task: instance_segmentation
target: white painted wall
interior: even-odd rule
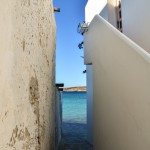
[[[102,16],[104,18],[114,26],[116,27],[116,11],[117,1],[119,0],[89,0],[85,8],[85,21],[87,22],[91,22],[95,15],[100,14],[100,16]]]
[[[54,139],[55,137],[55,113],[54,101],[55,99],[55,29],[55,24],[52,0],[46,0],[42,1],[34,0],[1,0],[0,5],[0,150],[53,150],[55,143]]]
[[[137,45],[104,20],[100,16],[96,16],[90,25],[89,30],[85,35],[84,47],[85,49],[85,64],[93,63],[93,79],[94,111],[94,149],[99,150],[150,150],[150,143],[149,145],[150,137],[149,135],[150,131],[150,88],[150,55],[143,49]],[[90,62],[87,58],[91,57]]]
[[[92,145],[93,143],[93,72],[92,65],[91,65],[87,65],[86,69],[87,73],[87,91],[87,135],[88,140]],[[100,14],[102,16],[107,20],[108,20],[108,15],[107,0],[89,0],[85,8],[85,21],[90,23],[96,14]],[[90,64],[91,60],[90,61],[91,57],[89,54],[85,59],[88,59],[89,64]],[[89,48],[90,52],[92,49]]]
[[[109,20],[108,15],[108,4],[101,10],[100,15],[101,16],[106,20],[108,21]],[[96,14],[95,13],[95,15],[96,15]]]
[[[126,35],[142,47],[147,51],[150,53],[150,41],[149,43],[150,35],[150,15],[149,11],[150,1],[148,0],[123,0],[121,1],[122,5],[122,13],[123,29],[123,33]]]
[[[96,14],[100,14],[100,13],[106,5],[107,4],[107,0],[88,0],[88,2],[85,8],[85,18],[86,22],[91,22],[91,21],[94,17]]]
[[[107,2],[108,12],[108,22],[111,23],[115,28],[116,26],[117,21],[116,10],[118,0],[107,0],[108,4]]]
[[[93,66],[91,65],[87,65],[86,67],[87,79],[86,77],[87,81],[87,136],[88,140],[92,145],[93,143],[93,120],[94,122],[93,117]]]

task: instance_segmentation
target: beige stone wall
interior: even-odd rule
[[[1,0],[0,5],[0,150],[52,150],[54,146],[54,107],[55,91],[54,84],[55,78],[54,74],[55,72],[55,22],[53,12],[52,0]]]

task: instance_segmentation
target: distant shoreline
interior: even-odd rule
[[[87,88],[86,90],[86,86],[82,86],[84,87],[75,87],[63,88],[63,91],[68,92],[86,92]]]

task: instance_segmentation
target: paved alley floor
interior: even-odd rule
[[[87,128],[86,124],[74,123],[63,123],[63,135],[61,143],[59,150],[92,150],[92,146],[88,143],[86,139],[87,139],[87,135],[86,128]]]

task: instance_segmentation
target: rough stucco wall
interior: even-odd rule
[[[55,22],[53,14],[52,0],[6,0],[1,0],[0,7],[0,78],[0,136],[1,134],[0,147],[1,150],[24,150],[52,150],[54,146],[54,107],[55,90],[54,85],[55,75],[54,77],[55,69]]]

